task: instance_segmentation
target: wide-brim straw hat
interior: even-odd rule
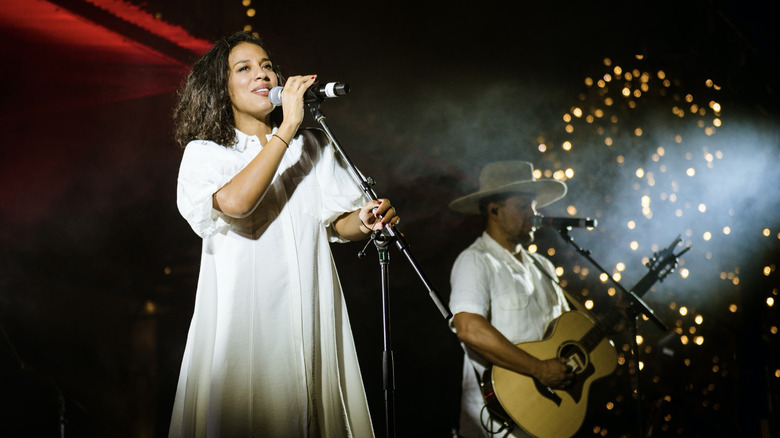
[[[480,200],[489,196],[506,193],[523,193],[535,195],[537,202],[537,208],[542,208],[564,197],[567,192],[567,187],[564,182],[555,180],[536,180],[533,174],[533,164],[523,161],[502,161],[488,164],[484,166],[480,174],[478,191],[454,200],[449,204],[449,208],[457,212],[468,214],[480,214],[479,207]]]

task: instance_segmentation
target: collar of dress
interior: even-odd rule
[[[234,127],[236,134],[237,142],[234,146],[235,150],[240,152],[244,152],[250,143],[259,142],[258,136],[253,135],[249,135],[241,131]],[[266,136],[268,141],[278,128],[274,127],[271,133]]]

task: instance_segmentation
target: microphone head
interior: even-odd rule
[[[344,83],[334,82],[330,82],[332,83],[328,83],[324,86],[326,97],[335,97],[345,95],[349,93],[349,85]]]
[[[281,94],[283,87],[281,86],[274,86],[270,91],[268,97],[271,103],[276,107],[277,107],[282,105]]]

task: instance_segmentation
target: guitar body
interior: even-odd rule
[[[617,364],[617,355],[613,344],[608,338],[602,338],[589,353],[580,340],[595,325],[592,320],[579,312],[571,311],[563,314],[552,322],[548,330],[548,337],[541,341],[517,344],[523,350],[540,359],[547,359],[557,357],[568,357],[576,378],[568,388],[561,390],[552,390],[540,384],[536,379],[496,366],[489,369],[484,380],[483,392],[487,403],[495,411],[497,401],[506,414],[521,428],[537,438],[556,438],[573,436],[580,428],[585,417],[589,389],[592,382],[613,372]]]

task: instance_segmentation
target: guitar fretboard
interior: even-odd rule
[[[612,331],[612,327],[622,318],[622,314],[618,311],[615,310],[608,312],[602,321],[597,321],[595,325],[580,339],[580,345],[589,353]],[[658,273],[659,269],[652,269],[631,289],[636,295],[640,297],[649,290],[652,285],[657,281],[659,277]]]

